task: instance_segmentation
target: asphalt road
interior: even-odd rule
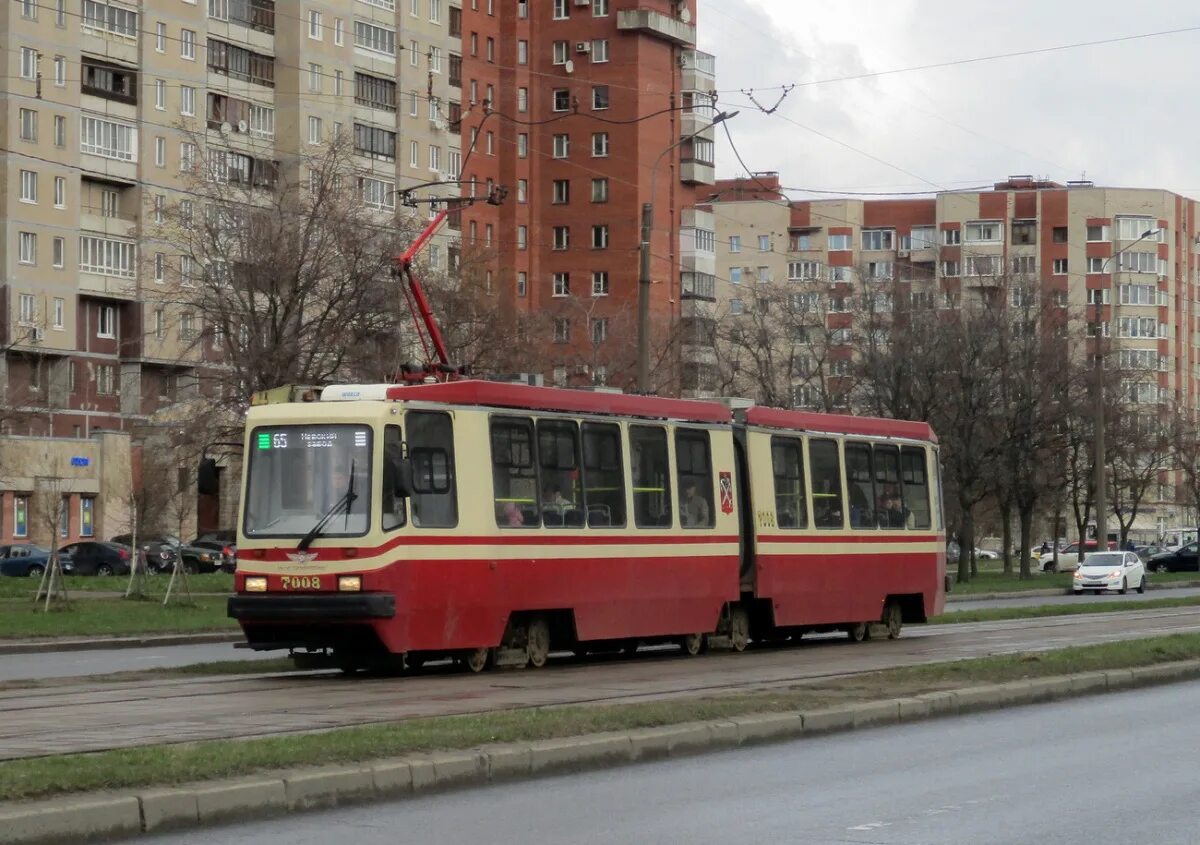
[[[819,845],[856,842],[865,845],[1025,845],[1044,842],[1058,845],[1193,844],[1198,841],[1194,815],[1200,793],[1195,777],[1195,706],[1200,683],[1191,683],[842,734],[704,756],[496,786],[221,828],[134,840],[145,845],[273,845],[314,845],[347,840],[360,845],[487,842],[496,845],[537,843],[683,845],[780,842]]]
[[[60,678],[182,666],[208,662],[278,658],[280,653],[260,653],[247,650],[235,650],[232,643],[172,645],[124,649],[49,652],[30,654],[8,654],[0,656],[0,682],[33,679]]]
[[[1090,593],[1079,596],[1062,594],[1051,596],[1031,596],[984,600],[958,600],[946,602],[946,613],[989,608],[1027,607],[1060,604],[1068,604],[1073,605],[1111,601],[1134,602],[1170,598],[1183,598],[1200,596],[1200,588],[1172,588],[1168,589],[1152,589],[1141,595],[1132,591],[1123,596],[1115,593]]]
[[[806,639],[797,645],[752,650],[744,654],[716,653],[689,659],[664,651],[622,660],[557,660],[540,670],[503,671],[474,675],[435,669],[419,676],[350,678],[328,673],[157,679],[117,682],[82,679],[47,683],[40,687],[0,689],[0,760],[54,754],[214,738],[264,736],[413,718],[564,704],[630,702],[793,686],[826,677],[909,665],[1200,630],[1200,607],[1130,610],[1122,613],[907,628],[901,639],[854,644],[844,638]]]

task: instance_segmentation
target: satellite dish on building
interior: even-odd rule
[[[237,126],[239,133],[245,133],[248,128],[248,123],[244,120],[239,120]]]
[[[567,60],[564,65],[565,72],[569,74],[573,73],[574,69],[574,64],[573,60]]]
[[[231,125],[227,122],[222,122],[220,128],[221,134],[229,134],[232,128]]]
[[[691,18],[691,14],[690,9],[686,7],[681,8],[679,14],[679,18],[684,24],[690,23]]]

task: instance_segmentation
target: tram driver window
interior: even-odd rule
[[[540,525],[540,516],[536,467],[534,461],[533,422],[526,418],[497,417],[492,419],[490,436],[492,451],[494,498],[497,523],[501,528],[534,527]]]
[[[807,508],[804,482],[801,443],[797,438],[772,437],[771,441],[777,525],[781,528],[807,528]]]
[[[890,529],[901,529],[905,527],[907,514],[901,495],[899,463],[900,455],[898,446],[888,445],[875,445],[874,450],[876,493],[876,519],[878,527]]]
[[[713,487],[709,435],[707,431],[677,430],[675,441],[681,525],[686,528],[712,527],[716,524],[713,504]]]
[[[928,476],[926,466],[926,451],[918,447],[904,447],[901,456],[901,465],[903,485],[903,500],[907,518],[907,527],[920,530],[925,530],[931,528],[931,518]]]
[[[579,468],[579,437],[578,426],[574,421],[558,420],[540,420],[537,425],[538,443],[538,460],[542,485],[541,506],[543,524],[548,528],[583,527],[585,520],[584,500]]]
[[[869,529],[875,527],[874,508],[876,497],[874,486],[872,453],[870,445],[861,443],[846,443],[844,448],[847,491],[849,502],[850,528]]]
[[[403,527],[406,522],[405,501],[403,497],[396,495],[396,469],[403,457],[402,433],[400,426],[390,425],[385,427],[384,438],[383,487],[382,494],[382,529],[388,531]]]
[[[672,501],[667,438],[665,428],[634,425],[629,428],[632,474],[634,515],[635,525],[639,528],[671,527],[673,521],[671,506]]]
[[[408,450],[412,465],[414,490],[410,504],[413,526],[447,528],[456,526],[458,522],[454,460],[453,425],[449,414],[439,412],[409,411],[405,418],[408,434]]]
[[[619,527],[625,525],[625,492],[622,461],[620,427],[612,424],[583,423],[583,481],[588,527]]]
[[[843,528],[842,472],[837,443],[832,440],[811,440],[809,443],[810,475],[814,512],[814,526],[821,528]]]

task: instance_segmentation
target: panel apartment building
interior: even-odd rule
[[[928,297],[941,307],[954,308],[994,286],[997,274],[1035,278],[1068,319],[1068,336],[1083,337],[1091,324],[1101,322],[1124,366],[1149,370],[1147,377],[1128,387],[1129,403],[1200,408],[1198,250],[1197,202],[1166,190],[1100,187],[1087,182],[1058,183],[1017,176],[995,184],[993,190],[943,193],[920,199],[843,199],[788,201],[776,173],[765,173],[749,178],[718,181],[712,205],[717,231],[717,282],[712,300],[705,303],[711,321],[752,309],[758,291],[769,285],[811,289],[819,282],[829,304],[824,315],[832,342],[852,325],[855,286],[875,280],[895,281],[895,296]],[[799,407],[817,406],[827,393],[839,394],[836,365],[823,372],[824,385],[797,379],[792,400]],[[1170,526],[1190,517],[1164,485],[1152,505],[1154,521]],[[712,351],[697,347],[692,360],[703,361]],[[829,353],[833,360],[853,354],[849,347]],[[1128,246],[1117,263],[1111,257]]]
[[[397,191],[410,190],[422,201],[459,195],[459,172],[480,198],[499,185],[508,189],[503,205],[475,204],[432,240],[427,257],[433,267],[450,268],[463,233],[486,249],[487,273],[504,307],[534,311],[562,309],[547,337],[533,339],[556,351],[545,375],[565,383],[605,381],[611,322],[625,321],[636,299],[638,210],[647,199],[655,202],[653,314],[668,325],[679,316],[684,270],[712,272],[712,219],[693,211],[695,186],[714,182],[708,91],[714,87],[712,57],[695,51],[695,0],[303,0],[16,0],[0,4],[0,51],[5,68],[0,129],[3,293],[0,297],[0,432],[7,460],[20,464],[22,453],[73,466],[72,483],[101,497],[84,505],[74,501],[64,537],[127,531],[101,493],[113,484],[79,479],[83,458],[78,442],[111,432],[138,433],[207,391],[203,368],[220,365],[220,351],[204,333],[204,316],[172,302],[165,289],[195,269],[163,240],[163,210],[187,201],[201,151],[225,150],[224,179],[254,182],[303,177],[295,163],[336,136],[351,139],[362,201],[383,215],[413,213],[397,205]],[[29,513],[36,472],[0,472],[0,541],[32,536],[15,512]],[[230,478],[221,500],[200,507],[201,528],[233,527],[237,494]]]

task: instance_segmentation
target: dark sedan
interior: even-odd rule
[[[1200,556],[1198,552],[1200,544],[1193,542],[1173,551],[1152,556],[1146,563],[1146,569],[1155,572],[1167,572],[1200,571]]]
[[[92,541],[84,541],[63,546],[60,551],[64,573],[68,575],[129,575],[131,555],[130,547],[110,542]]]
[[[181,557],[185,571],[189,573],[208,573],[218,571],[222,568],[223,560],[221,553],[205,548],[181,544],[178,538],[168,535],[149,535],[144,537],[139,537],[139,543],[148,562],[148,568],[150,572],[167,573],[172,572],[177,557]],[[131,544],[132,536],[128,534],[112,537],[110,541],[127,547]]]
[[[13,544],[9,545],[0,545],[0,576],[29,577],[40,577],[48,565],[50,550],[33,544]]]

